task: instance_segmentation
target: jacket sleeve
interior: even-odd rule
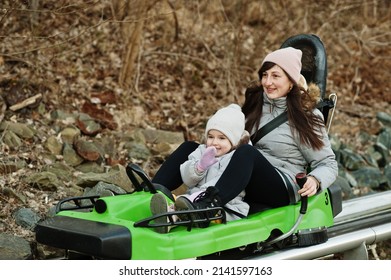
[[[304,157],[308,163],[310,168],[310,171],[308,175],[313,175],[320,183],[320,187],[322,191],[327,188],[336,180],[338,173],[338,164],[334,153],[331,147],[331,144],[325,127],[322,127],[322,139],[324,146],[319,150],[315,150],[311,148],[307,147],[302,147],[302,152]]]
[[[186,185],[190,188],[194,187],[195,186],[205,177],[206,173],[207,172],[198,172],[196,169],[196,164],[199,160],[201,157],[202,153],[205,149],[205,145],[201,144],[195,151],[190,154],[187,161],[180,165],[180,171],[182,179],[185,185]]]

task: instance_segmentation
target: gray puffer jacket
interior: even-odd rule
[[[295,175],[300,172],[306,172],[308,167],[310,167],[311,172],[307,175],[312,175],[320,182],[321,190],[328,188],[336,179],[338,172],[338,165],[335,159],[335,155],[331,148],[331,145],[325,128],[322,129],[322,140],[325,146],[320,150],[315,150],[308,146],[301,144],[298,138],[293,136],[288,122],[285,122],[266,135],[254,145],[276,169],[286,175],[294,189],[294,200],[290,200],[292,204],[300,200],[300,196],[297,192],[300,188],[295,182]],[[269,100],[264,92],[264,98],[263,113],[259,127],[262,127],[282,113],[287,109],[286,101],[286,97]],[[315,113],[323,117],[322,113],[316,108]]]
[[[223,172],[227,166],[234,152],[234,150],[218,158],[218,162],[209,167],[207,171],[200,173],[196,171],[196,164],[200,159],[206,148],[206,145],[202,144],[194,151],[190,154],[187,161],[180,166],[180,170],[183,182],[189,187],[187,194],[188,196],[196,192],[204,191],[210,186],[214,186],[221,176]],[[245,193],[243,190],[237,197],[227,203],[225,206],[226,207],[247,217],[249,209],[249,205],[245,202],[243,200]],[[236,215],[227,212],[227,221],[236,220],[240,218]]]

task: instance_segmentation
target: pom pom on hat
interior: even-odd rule
[[[263,60],[262,65],[266,62],[272,62],[276,64],[280,67],[297,83],[299,82],[301,69],[302,65],[301,61],[302,55],[302,51],[291,47],[279,49],[268,54]]]
[[[231,104],[228,106],[218,110],[208,121],[206,126],[205,135],[206,139],[209,131],[213,129],[217,130],[223,133],[229,140],[233,146],[236,146],[239,142],[244,131],[245,127],[245,117],[241,110],[240,106],[236,104]]]

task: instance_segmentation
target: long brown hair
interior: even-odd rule
[[[321,128],[324,127],[324,123],[321,117],[315,114],[313,111],[316,105],[316,103],[311,97],[307,90],[301,87],[289,77],[290,76],[286,73],[293,83],[293,87],[287,96],[287,104],[288,120],[291,125],[292,133],[299,136],[300,143],[311,147],[318,150],[323,147]],[[246,118],[245,130],[252,132],[258,130],[262,114],[263,102],[263,88],[259,81],[249,85],[245,92],[245,101],[242,107],[242,110]],[[272,68],[275,64],[271,62],[265,62],[257,73],[261,81],[262,73]]]

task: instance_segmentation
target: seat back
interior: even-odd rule
[[[288,38],[281,46],[281,48],[292,47],[301,50],[303,54],[302,57],[302,67],[301,74],[305,77],[307,82],[315,83],[320,88],[321,100],[318,106],[319,110],[323,113],[325,123],[327,123],[329,113],[330,109],[335,106],[334,101],[326,97],[327,64],[327,58],[325,48],[319,37],[313,34],[300,34]]]

